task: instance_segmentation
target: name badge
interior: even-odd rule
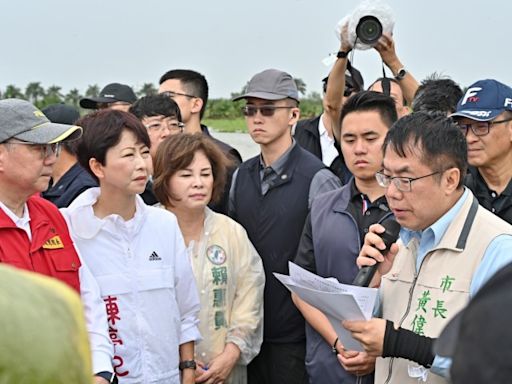
[[[64,246],[60,237],[60,236],[57,235],[49,239],[43,244],[43,248],[46,249],[60,249],[64,248]]]

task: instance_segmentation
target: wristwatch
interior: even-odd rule
[[[399,70],[394,78],[399,81],[403,79],[406,76],[407,72],[407,71],[404,67],[400,69]]]
[[[103,372],[96,373],[95,376],[104,378],[106,380],[110,383],[118,383],[118,381],[116,376],[114,373],[106,371],[101,371]]]
[[[338,58],[346,58],[350,52],[352,50],[347,50],[349,51],[344,52],[346,51],[339,51],[336,56]]]
[[[181,361],[179,364],[179,370],[190,369],[196,369],[196,362],[193,360],[184,360],[186,361]]]

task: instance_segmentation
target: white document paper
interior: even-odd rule
[[[275,277],[280,281],[292,292],[298,295],[302,300],[315,307],[324,313],[331,323],[337,334],[341,342],[347,350],[362,351],[364,350],[361,344],[351,337],[351,333],[341,325],[341,321],[346,320],[368,320],[371,318],[377,294],[377,289],[372,288],[358,287],[349,285],[341,284],[334,278],[323,278],[312,273],[290,262],[289,267],[290,276],[274,273]]]

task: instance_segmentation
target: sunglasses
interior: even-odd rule
[[[241,109],[244,116],[246,116],[250,117],[255,116],[258,111],[260,111],[261,115],[266,117],[270,117],[274,115],[276,109],[290,109],[295,107],[287,106],[282,106],[266,105],[258,107],[253,105],[247,105],[241,108]]]

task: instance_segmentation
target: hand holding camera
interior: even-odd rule
[[[376,45],[383,34],[391,36],[394,25],[394,19],[391,8],[387,5],[379,1],[363,1],[352,13],[344,17],[338,24],[336,28],[338,35],[343,42],[344,37],[342,32],[345,25],[347,26],[347,43],[356,49],[363,50],[370,49]]]

